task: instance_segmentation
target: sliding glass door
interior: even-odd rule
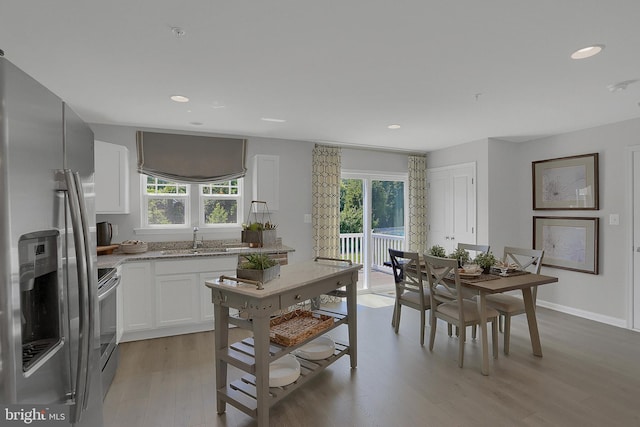
[[[363,268],[358,285],[359,289],[371,291],[385,291],[393,289],[393,279],[390,268],[384,265],[389,258],[388,248],[404,249],[406,238],[405,228],[407,211],[405,207],[406,197],[406,174],[386,175],[343,171],[342,176],[340,202],[340,234],[341,256],[363,264]]]

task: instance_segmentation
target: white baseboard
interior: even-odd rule
[[[578,309],[544,301],[537,299],[536,305],[553,310],[591,320],[607,324],[618,327],[627,329],[627,323],[625,319],[616,318]]]

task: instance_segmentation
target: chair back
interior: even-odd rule
[[[544,254],[544,250],[537,250],[524,248],[510,247],[505,247],[504,249],[503,262],[508,263],[515,263],[519,269],[529,271],[535,274],[539,274],[542,264],[542,259]]]
[[[539,274],[542,266],[542,259],[544,255],[544,250],[537,250],[525,248],[509,247],[505,246],[503,258],[503,262],[508,263],[514,263],[518,265],[519,269],[529,271],[535,274]],[[537,298],[537,286],[532,288],[532,295],[534,304]]]
[[[461,305],[463,298],[462,288],[460,284],[460,280],[458,268],[458,263],[456,259],[435,257],[424,253],[426,274],[427,274],[432,301],[432,307],[438,304],[447,302],[456,301]],[[455,278],[452,284],[450,277]],[[449,275],[449,280],[444,279]]]
[[[462,243],[458,243],[457,246],[458,249],[462,249],[467,251],[470,252],[471,261],[472,260],[480,253],[488,253],[490,249],[490,245],[482,245]]]
[[[424,293],[424,289],[422,269],[420,261],[420,257],[418,253],[401,251],[389,248],[389,252],[396,286],[396,292],[399,297],[406,292],[415,292],[422,296]],[[424,300],[421,296],[420,300]]]

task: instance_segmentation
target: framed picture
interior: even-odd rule
[[[598,185],[598,153],[545,160],[532,162],[533,186],[533,210],[599,210]]]
[[[598,241],[599,217],[551,217],[533,216],[533,249],[543,249],[544,253],[542,265],[552,267],[593,274],[598,274]]]

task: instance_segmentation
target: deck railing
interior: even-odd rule
[[[385,270],[389,268],[383,265],[389,259],[388,248],[403,250],[404,236],[391,235],[380,233],[372,233],[372,242],[371,246],[372,254],[372,269]],[[357,263],[363,263],[362,254],[364,233],[340,233],[340,250],[341,258],[349,259]]]

